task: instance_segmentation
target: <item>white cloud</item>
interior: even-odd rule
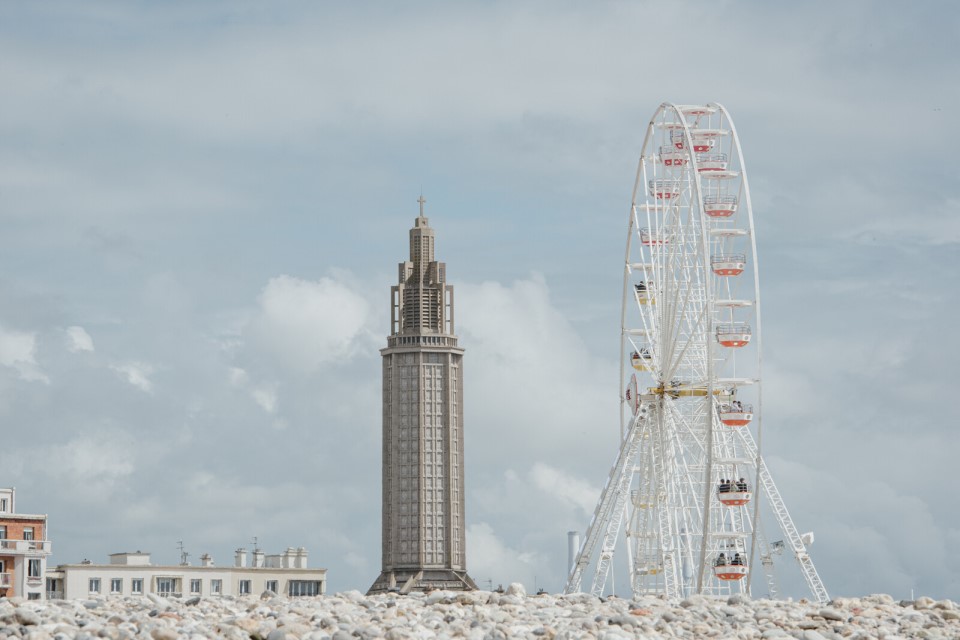
[[[256,404],[269,414],[277,413],[279,396],[278,392],[279,384],[275,382],[262,383],[254,385],[248,372],[240,367],[229,367],[228,372],[228,378],[231,385],[247,392]],[[285,421],[278,419],[272,424],[276,428],[281,429],[285,427]]]
[[[580,336],[564,315],[551,301],[549,288],[543,276],[534,275],[506,286],[492,282],[459,285],[457,292],[457,316],[463,345],[467,347],[464,366],[466,379],[467,425],[482,425],[488,438],[478,445],[484,447],[484,457],[492,463],[526,467],[528,462],[520,452],[539,451],[546,459],[578,450],[590,461],[604,442],[615,448],[619,431],[618,403],[609,401],[617,382],[617,366],[613,358],[605,360],[589,352]],[[513,458],[498,445],[507,438],[514,443],[518,458]],[[598,460],[605,464],[612,454],[603,451]]]
[[[149,377],[154,371],[154,367],[150,364],[139,362],[129,362],[127,363],[110,365],[110,368],[123,376],[129,384],[147,393],[152,393],[153,389],[153,384]]]
[[[20,378],[26,381],[36,381],[49,383],[49,379],[39,366],[35,358],[36,344],[36,334],[0,328],[0,364],[15,369]]]
[[[271,279],[258,297],[259,309],[243,333],[253,345],[283,366],[302,373],[314,372],[323,365],[350,358],[357,351],[371,316],[370,307],[366,300],[349,286],[337,279],[326,277],[314,282],[284,275]]]
[[[56,479],[58,490],[65,492],[74,500],[85,503],[106,502],[114,492],[122,487],[124,479],[130,476],[136,468],[138,452],[136,444],[126,432],[116,429],[95,429],[90,433],[79,435],[61,443],[45,443],[42,448],[35,448],[27,451],[9,452],[0,457],[0,467],[16,475],[35,473],[37,469],[30,466],[41,461],[44,474]]]
[[[228,370],[228,379],[233,386],[244,387],[249,381],[249,375],[244,369],[237,367],[230,367]]]
[[[540,462],[534,464],[529,474],[535,485],[542,490],[556,497],[567,501],[580,508],[587,517],[593,512],[601,491],[588,483],[561,470]]]
[[[251,394],[256,403],[265,411],[272,414],[276,412],[278,399],[277,390],[274,384],[269,386],[262,386],[252,390]]]
[[[84,328],[80,326],[71,326],[66,329],[67,341],[67,348],[71,353],[84,352],[92,352],[95,350],[92,338]]]
[[[536,577],[535,568],[541,558],[539,553],[514,549],[503,542],[495,533],[493,527],[484,522],[468,526],[466,533],[468,551],[469,573],[481,588],[487,588],[489,579],[494,585],[501,584],[506,585],[512,582],[522,582],[530,590]]]

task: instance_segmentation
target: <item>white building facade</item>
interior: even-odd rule
[[[137,552],[111,554],[109,564],[80,563],[60,565],[46,572],[47,597],[51,599],[72,599],[102,596],[141,596],[150,593],[165,597],[208,597],[258,595],[268,590],[280,595],[295,597],[322,595],[326,593],[326,569],[311,569],[307,567],[307,551],[302,548],[289,548],[281,554],[267,555],[255,548],[249,567],[246,549],[237,549],[233,566],[218,567],[208,555],[201,556],[201,565],[152,565],[149,553]]]

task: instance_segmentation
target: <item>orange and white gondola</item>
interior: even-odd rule
[[[648,186],[650,193],[658,199],[668,200],[675,199],[679,196],[681,188],[681,181],[676,179],[657,179],[648,181]]]
[[[724,506],[742,506],[747,504],[752,497],[752,492],[746,491],[730,491],[728,492],[718,492],[718,499]]]
[[[690,116],[699,117],[712,115],[717,112],[717,107],[710,105],[679,105],[678,108],[685,116]]]
[[[754,415],[753,406],[748,404],[736,403],[728,403],[720,405],[718,413],[721,421],[724,425],[732,427],[740,427],[748,425],[752,420]]]
[[[739,275],[744,271],[746,264],[746,256],[743,254],[734,254],[730,255],[721,255],[711,256],[711,268],[714,273],[719,276],[735,276]]]
[[[664,145],[660,147],[659,154],[662,165],[669,167],[681,167],[686,165],[689,160],[689,156],[685,151],[679,150],[671,146]]]
[[[732,564],[729,563],[721,565],[714,565],[714,573],[717,578],[724,581],[734,581],[742,579],[747,575],[748,571],[746,564]]]
[[[643,282],[634,285],[634,291],[638,303],[644,305],[651,304],[655,304],[655,297],[648,284]]]
[[[665,233],[652,231],[645,228],[640,230],[641,242],[644,246],[654,246],[667,244],[669,243],[669,239]]]
[[[708,217],[730,217],[736,212],[738,204],[738,198],[735,196],[706,196],[703,200],[704,211]]]
[[[696,129],[690,132],[690,137],[693,141],[693,151],[696,153],[705,153],[711,150],[717,142],[717,138],[712,131],[707,131],[700,129]],[[683,132],[678,129],[674,129],[670,134],[670,142],[678,149],[682,150],[687,148],[687,139]]]
[[[702,172],[722,171],[726,170],[728,165],[728,156],[724,153],[719,153],[715,154],[697,154],[697,165],[698,171]]]
[[[641,351],[633,351],[631,354],[631,364],[634,369],[638,371],[652,371],[652,356],[646,348],[641,348]]]
[[[737,348],[742,347],[748,344],[752,337],[752,332],[750,326],[743,324],[737,324],[735,325],[721,325],[717,326],[715,335],[718,343],[725,347]]]

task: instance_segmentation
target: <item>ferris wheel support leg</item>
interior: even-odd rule
[[[760,553],[761,565],[767,581],[768,593],[770,599],[779,599],[779,590],[775,574],[773,570],[773,566],[772,551],[764,535],[758,529],[755,534],[760,548]]]
[[[672,519],[677,515],[660,508],[658,518],[658,545],[663,576],[664,593],[670,598],[681,597],[680,571],[677,566],[681,559],[678,554],[682,551],[674,546],[675,534],[680,528],[680,524]],[[671,485],[669,479],[672,478],[677,467],[675,443],[668,441],[662,428],[657,435],[656,443],[654,447],[655,455],[654,465],[658,498],[676,492],[676,487]]]
[[[759,464],[759,477],[766,496],[770,503],[782,532],[787,539],[813,596],[818,602],[825,604],[830,599],[827,591],[807,551],[804,543],[792,519],[767,467],[761,456]],[[738,429],[737,432],[740,436],[748,455],[753,458],[757,458],[757,447],[748,429]]]
[[[640,414],[632,423],[602,492],[584,540],[568,578],[564,593],[574,593],[580,591],[584,572],[598,545],[601,547],[591,591],[596,595],[602,595],[602,590],[608,574],[615,549],[615,545],[624,516],[636,459],[643,431],[648,418]]]

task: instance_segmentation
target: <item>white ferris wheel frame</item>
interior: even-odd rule
[[[586,567],[597,556],[591,591],[600,596],[607,580],[622,526],[626,520],[625,542],[630,584],[635,596],[652,590],[672,596],[702,593],[750,592],[758,545],[771,596],[776,596],[772,553],[760,530],[759,506],[761,489],[786,540],[798,563],[814,598],[824,603],[829,597],[759,451],[762,437],[762,375],[759,270],[752,204],[740,140],[728,111],[718,103],[701,106],[662,103],[648,124],[638,165],[629,218],[622,298],[620,371],[621,411],[619,452],[567,581],[565,592],[579,591]],[[753,504],[720,507],[714,484],[714,468],[723,473],[752,466]],[[754,440],[749,428],[724,427],[717,412],[724,398],[730,402],[740,386],[755,389]],[[730,291],[748,289],[741,278],[721,277],[712,265],[712,248],[729,248],[737,238],[749,241],[749,255],[719,253],[728,258],[742,258],[742,264],[719,264],[752,270],[752,286],[747,297],[735,298]],[[725,548],[743,550],[749,570],[739,567],[746,580],[706,572],[712,558]],[[729,339],[728,331],[750,342],[749,377],[737,377],[737,350],[718,346],[721,333]],[[731,201],[724,184],[737,184],[733,207],[739,215],[716,213],[725,207],[714,205],[709,216],[704,205]],[[638,384],[634,369],[649,371],[654,387]],[[711,153],[717,140],[727,147],[728,154]],[[644,293],[636,290],[638,276],[643,278]],[[717,448],[729,452],[726,460],[717,457]],[[724,289],[729,296],[720,300],[715,289]],[[707,199],[703,182],[712,184]],[[735,225],[745,217],[746,230]],[[676,401],[686,394],[695,399]],[[714,115],[721,126],[713,129]]]

